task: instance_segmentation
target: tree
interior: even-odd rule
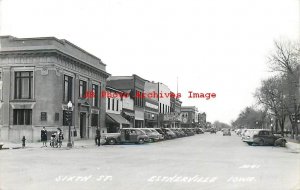
[[[264,125],[265,127],[267,117],[266,116],[266,111],[257,110],[251,107],[247,107],[242,111],[241,112],[236,120],[232,122],[232,126],[235,128],[264,128]]]
[[[285,86],[286,97],[285,106],[288,113],[289,118],[292,125],[292,136],[294,136],[295,132],[298,137],[298,129],[296,121],[293,120],[292,115],[295,114],[295,115],[299,114],[300,109],[299,84],[299,74],[300,52],[300,44],[295,42],[287,41],[274,41],[275,50],[270,54],[269,59],[270,68],[275,72],[278,72],[280,76],[284,79],[285,83],[284,88]]]
[[[225,123],[218,121],[214,121],[213,126],[214,124],[215,128],[219,130],[225,128],[231,128],[231,126]]]
[[[259,104],[263,105],[263,107],[271,113],[271,115],[275,116],[275,132],[279,131],[278,130],[278,123],[279,125],[281,130],[282,136],[284,133],[284,127],[285,119],[288,114],[287,109],[287,100],[286,95],[284,89],[285,84],[282,78],[278,76],[275,76],[263,81],[261,87],[257,89],[254,96],[255,96]]]

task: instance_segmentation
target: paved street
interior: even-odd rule
[[[222,136],[221,133],[213,134],[206,134],[177,139],[150,144],[138,145],[121,145],[96,147],[92,145],[84,147],[77,147],[73,149],[33,148],[0,151],[0,190],[41,189],[84,189],[89,190],[98,189],[120,189],[124,190],[155,189],[168,190],[175,189],[181,190],[194,189],[219,189],[223,190],[244,189],[259,189],[285,190],[300,189],[300,171],[300,154],[292,153],[285,148],[250,146],[242,142],[238,136]]]

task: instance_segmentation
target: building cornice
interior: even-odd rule
[[[52,62],[53,64],[57,64],[62,66],[67,65],[66,67],[72,69],[79,70],[79,68],[86,68],[86,70],[90,70],[90,72],[92,72],[96,71],[96,72],[101,74],[103,78],[107,78],[111,75],[104,70],[103,70],[83,61],[62,52],[56,49],[49,49],[45,50],[34,50],[14,51],[0,51],[0,59],[1,57],[10,56],[22,56],[26,55],[33,56],[37,56],[46,57],[43,59],[37,60],[37,63],[47,63]],[[77,66],[72,66],[69,64],[64,64],[63,60],[67,60],[68,63],[72,63],[76,65],[77,63]],[[17,59],[18,60],[13,61],[13,63],[17,63],[24,64],[22,61]],[[0,60],[0,63],[6,63],[10,65],[11,61],[7,60],[7,62]],[[57,59],[56,60],[52,60],[47,58],[53,56]],[[25,63],[27,63],[26,60]]]

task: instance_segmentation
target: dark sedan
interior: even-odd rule
[[[274,135],[271,131],[262,129],[258,129],[256,130],[251,130],[251,132],[246,133],[245,138],[244,137],[243,141],[249,144],[250,145],[259,145],[261,146],[268,145],[275,146],[273,145],[280,146],[285,146],[286,142],[286,140],[282,137],[278,135]]]

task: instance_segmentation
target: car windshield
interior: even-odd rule
[[[246,135],[257,135],[258,134],[260,130],[250,129],[249,128],[245,134]]]
[[[158,129],[155,130],[158,131],[160,133],[162,133],[162,130]]]
[[[141,130],[136,130],[136,133],[139,135],[145,135],[145,132]]]
[[[151,134],[152,132],[148,129],[140,129],[143,131],[147,134]]]

